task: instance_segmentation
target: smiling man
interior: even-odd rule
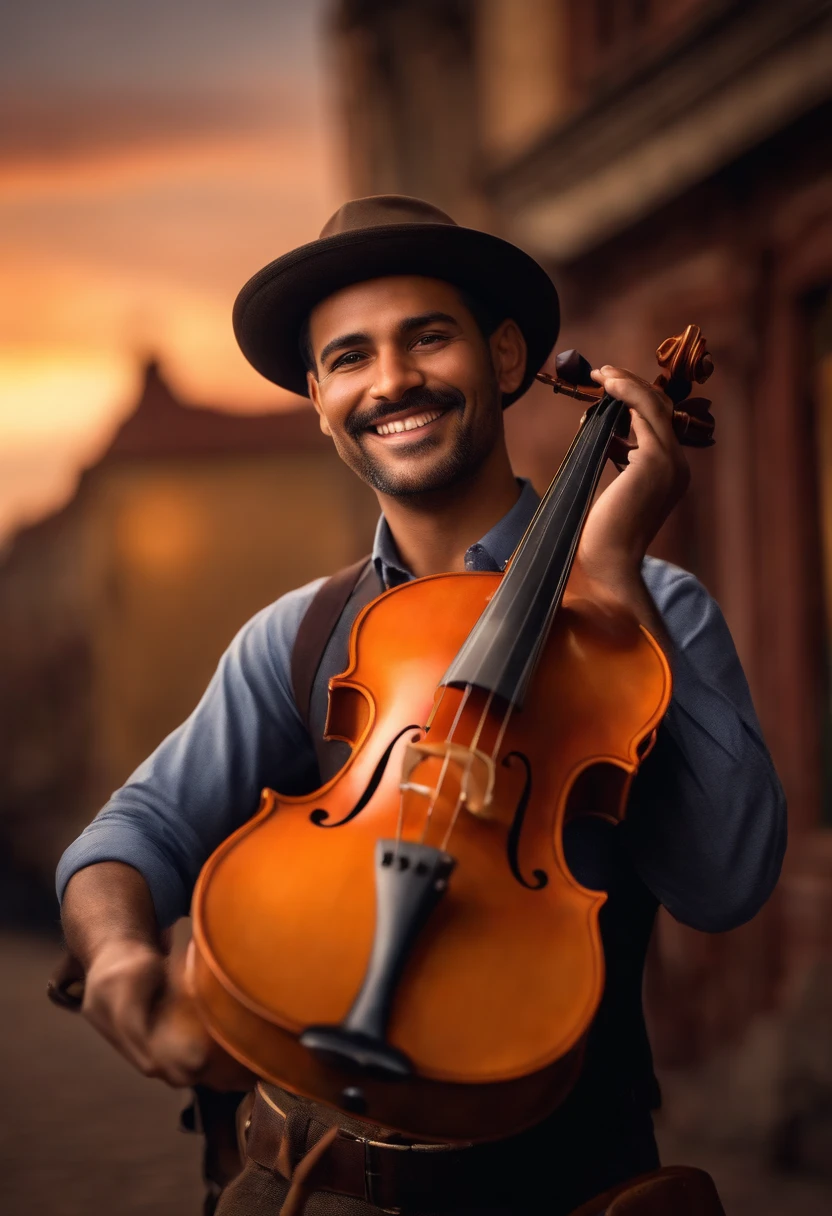
[[[528,388],[558,336],[558,295],[544,270],[518,249],[490,235],[459,227],[443,213],[419,200],[384,196],[346,204],[316,240],[269,264],[242,289],[235,308],[236,337],[255,368],[275,383],[308,395],[342,459],[376,491],[382,511],[370,560],[284,596],[241,629],[195,712],[130,778],[64,856],[58,876],[67,944],[87,972],[84,1014],[141,1071],[182,1086],[202,1077],[211,1046],[199,1032],[173,1034],[161,1015],[169,985],[162,934],[187,909],[196,876],[215,847],[255,812],[263,786],[290,793],[314,790],[342,765],[345,745],[323,739],[328,678],[345,668],[350,625],[362,605],[384,590],[416,577],[447,571],[504,569],[539,502],[531,485],[514,479],[505,444],[502,412]],[[361,1216],[382,1211],[562,1215],[593,1196],[659,1166],[650,1113],[658,1099],[639,996],[645,953],[659,903],[687,925],[716,932],[753,917],[776,883],[785,844],[785,805],[727,628],[715,603],[694,577],[644,554],[688,483],[687,465],[672,428],[672,403],[660,392],[622,369],[603,367],[592,376],[631,408],[635,448],[624,471],[593,505],[581,539],[577,562],[604,594],[622,601],[660,641],[674,670],[674,696],[656,742],[633,786],[625,824],[615,830],[595,819],[579,820],[565,841],[566,858],[577,879],[610,894],[600,919],[608,975],[579,1080],[563,1105],[544,1124],[501,1144],[407,1152],[403,1138],[265,1084],[258,1087],[246,1139],[247,1164],[219,1202],[223,1216],[260,1216],[280,1210],[296,1163],[337,1125],[309,1212]],[[705,1186],[695,1211],[719,1212],[718,1200]]]

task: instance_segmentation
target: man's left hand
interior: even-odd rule
[[[672,426],[673,404],[663,392],[627,370],[607,365],[591,374],[607,393],[630,407],[633,445],[629,452],[629,462],[617,478],[602,494],[591,509],[581,539],[578,556],[583,572],[617,591],[641,581],[641,563],[648,547],[674,507],[686,491],[690,476],[687,460]]]

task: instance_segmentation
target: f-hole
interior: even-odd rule
[[[525,780],[523,789],[519,798],[507,840],[507,852],[509,865],[514,878],[524,887],[530,890],[541,890],[548,884],[548,876],[543,869],[532,870],[533,881],[528,881],[524,878],[519,865],[519,849],[524,819],[531,793],[532,779],[531,765],[526,755],[518,751],[512,751],[503,760],[503,766],[511,767],[510,762],[516,758],[525,768]]]
[[[396,744],[403,735],[412,730],[421,731],[421,727],[416,724],[410,724],[397,733],[389,743],[379,760],[364,791],[350,812],[340,820],[333,822],[327,822],[330,812],[323,808],[316,808],[310,812],[310,821],[313,825],[323,828],[336,828],[345,825],[356,818],[367,805],[376,791],[381,781],[393,750]],[[418,737],[412,741],[418,741]]]

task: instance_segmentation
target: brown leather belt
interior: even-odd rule
[[[471,1205],[478,1190],[486,1198],[485,1180],[477,1166],[482,1166],[482,1157],[471,1146],[421,1145],[403,1145],[355,1137],[342,1129],[315,1169],[315,1189],[330,1191],[362,1200],[384,1211],[396,1213],[406,1208],[414,1210],[459,1204]],[[256,1163],[288,1178],[300,1158],[316,1144],[331,1126],[314,1117],[314,1107],[304,1107],[299,1142],[291,1135],[287,1137],[287,1120],[297,1116],[297,1111],[286,1113],[258,1086],[246,1133],[245,1147],[247,1156]],[[287,1140],[296,1140],[288,1152]]]

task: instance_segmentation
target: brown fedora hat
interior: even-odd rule
[[[306,372],[299,345],[301,329],[313,308],[329,295],[353,283],[391,275],[421,275],[451,283],[483,302],[495,316],[513,318],[523,332],[528,348],[527,370],[520,388],[503,401],[508,406],[527,390],[552,349],[559,330],[559,302],[554,284],[540,265],[519,248],[493,235],[457,225],[447,214],[426,202],[405,196],[387,195],[354,200],[341,207],[324,226],[319,239],[295,249],[265,266],[244,285],[236,300],[233,313],[234,332],[245,357],[267,379],[298,394],[307,395]]]

